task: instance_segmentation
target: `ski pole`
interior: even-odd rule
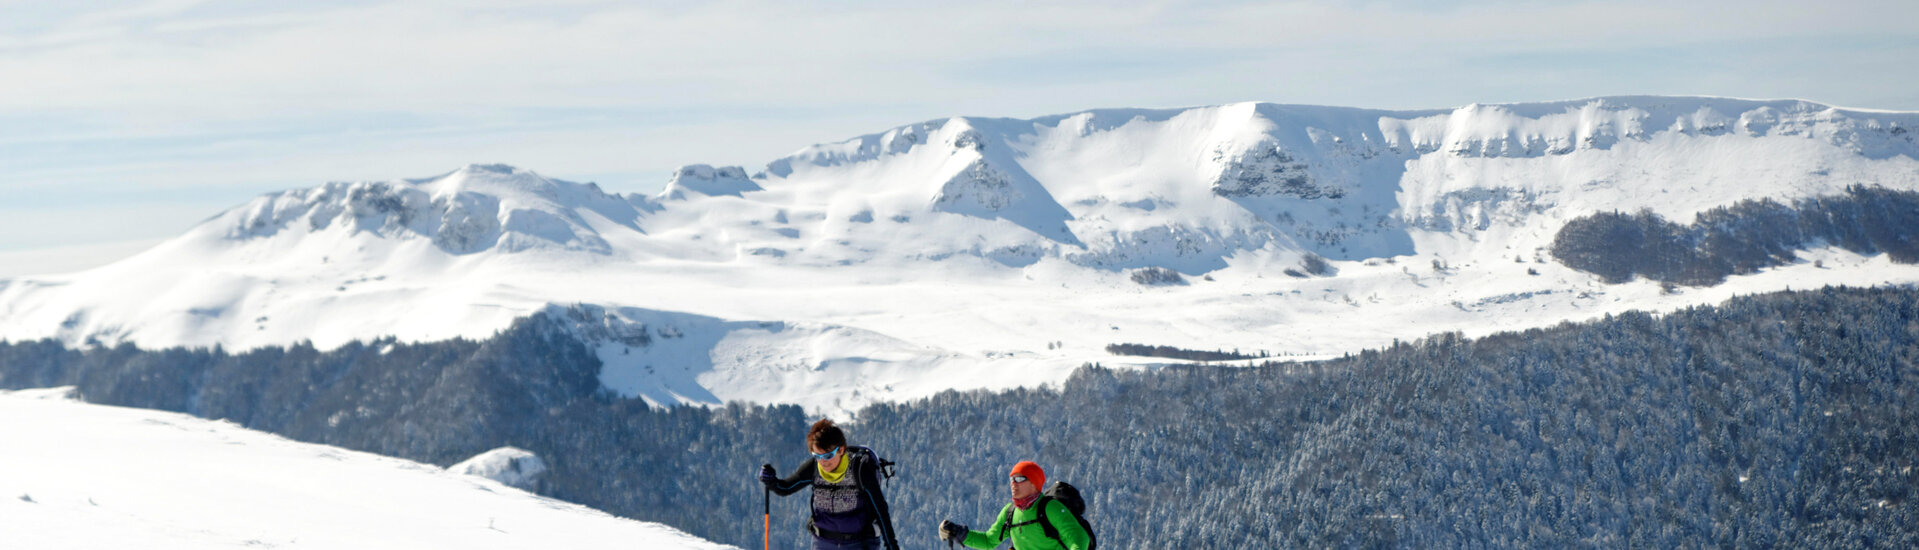
[[[764,505],[764,536],[765,550],[770,550],[770,486],[763,491]]]

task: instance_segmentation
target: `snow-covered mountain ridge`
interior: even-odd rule
[[[741,167],[686,166],[655,196],[620,195],[506,166],[476,164],[436,178],[324,185],[262,196],[139,256],[89,272],[0,282],[0,338],[251,347],[310,339],[322,346],[389,335],[411,340],[485,336],[519,315],[544,314],[573,319],[607,365],[601,381],[617,391],[659,402],[781,401],[831,408],[964,387],[1001,387],[1051,382],[1115,341],[1327,355],[1446,330],[1482,333],[1634,309],[1664,309],[1792,285],[1919,281],[1912,268],[1836,250],[1809,251],[1806,262],[1671,295],[1650,284],[1609,285],[1550,262],[1544,250],[1564,222],[1596,211],[1650,209],[1673,220],[1752,198],[1787,200],[1838,193],[1851,184],[1919,191],[1919,113],[1849,110],[1807,102],[1685,97],[1617,97],[1574,101],[1403,111],[1249,103],[1170,110],[1099,110],[1027,120],[963,117],[924,122],[801,150],[752,173]],[[1129,269],[1175,269],[1189,284],[1147,288],[1130,281]],[[1303,269],[1323,257],[1331,269]]]
[[[290,229],[293,224],[304,223],[307,232],[324,232],[336,223],[351,233],[367,233],[384,238],[425,237],[447,254],[469,254],[498,247],[504,253],[539,247],[554,247],[608,254],[609,246],[580,215],[583,210],[632,230],[640,212],[622,198],[606,194],[596,186],[548,179],[503,165],[473,165],[443,177],[395,182],[328,183],[322,186],[267,195],[229,214],[229,240],[268,239]]]
[[[713,249],[754,254],[843,264],[846,250],[808,250],[888,238],[851,252],[922,257],[961,254],[1025,264],[1047,255],[1091,266],[1135,267],[1172,264],[1191,275],[1219,267],[1223,255],[1270,246],[1361,258],[1395,253],[1389,232],[1403,226],[1484,229],[1486,211],[1537,211],[1542,194],[1564,194],[1564,184],[1605,188],[1605,179],[1547,185],[1489,186],[1446,176],[1451,167],[1437,166],[1436,196],[1374,197],[1422,171],[1412,161],[1488,164],[1485,159],[1535,159],[1614,150],[1623,140],[1642,147],[1714,137],[1801,137],[1871,160],[1915,156],[1914,117],[1901,113],[1856,113],[1798,101],[1755,102],[1685,98],[1615,98],[1553,104],[1473,105],[1452,111],[1390,112],[1248,103],[1209,108],[1160,111],[1105,110],[1031,120],[957,118],[911,125],[834,144],[808,147],[749,177],[742,167],[684,166],[658,197],[607,195],[596,186],[553,180],[503,165],[474,165],[442,177],[394,182],[335,183],[268,196],[242,209],[228,236],[268,238],[298,220],[321,232],[338,220],[357,231],[425,237],[450,254],[554,247],[612,254],[600,231],[664,232],[714,224],[729,230]],[[962,224],[950,220],[910,221],[950,213],[987,223],[963,233],[1004,247],[948,246],[932,250],[887,250],[899,228]],[[738,209],[742,204],[772,207],[764,219],[717,220],[714,211]],[[1370,236],[1377,242],[1356,252],[1347,241]],[[1717,206],[1746,195],[1729,195],[1694,207]],[[1366,212],[1326,214],[1344,205]]]

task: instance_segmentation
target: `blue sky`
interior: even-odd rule
[[[463,1],[231,2],[204,0],[58,2],[0,0],[0,172],[0,277],[80,268],[111,260],[265,192],[331,181],[425,177],[475,162],[503,162],[624,192],[652,192],[680,164],[760,165],[803,146],[954,115],[1029,117],[1103,107],[1175,107],[1255,101],[1389,108],[1429,108],[1612,95],[1689,94],[1806,99],[1853,108],[1919,109],[1919,2],[1529,2],[1064,2],[741,2]]]

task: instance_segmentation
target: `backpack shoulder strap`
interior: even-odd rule
[[[1048,496],[1043,495],[1035,502],[1037,517],[1037,521],[1042,527],[1046,536],[1064,546],[1063,540],[1055,527],[1048,521],[1046,511],[1049,504],[1056,501]]]
[[[997,539],[1004,540],[1009,536],[1008,531],[1013,527],[1012,523],[1012,516],[1013,506],[1010,504],[1003,509],[999,519],[996,523],[1001,527]]]

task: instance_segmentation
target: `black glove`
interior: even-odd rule
[[[943,520],[939,527],[939,539],[954,542],[963,542],[969,532],[969,528],[967,526],[955,523],[949,520]]]
[[[771,485],[779,479],[773,466],[765,463],[759,471],[758,478],[763,484]]]

